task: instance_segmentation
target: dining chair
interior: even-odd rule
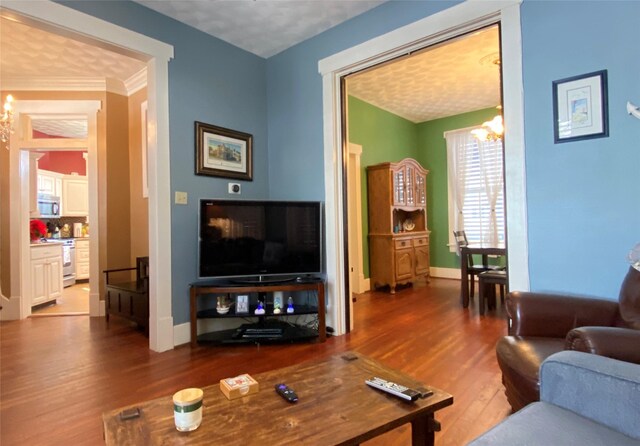
[[[500,289],[500,293],[501,303],[504,303],[505,287],[508,287],[508,275],[506,270],[491,270],[482,272],[478,275],[479,289],[479,314],[484,315],[486,305],[489,309],[496,308],[496,298],[495,285],[499,285]]]
[[[475,277],[486,271],[504,270],[504,267],[485,264],[483,263],[479,264],[475,264],[473,255],[469,254],[465,255],[466,259],[460,261],[467,261],[467,271],[470,279],[469,282],[469,296],[474,298],[475,284]],[[469,245],[465,230],[453,231],[454,236],[456,243],[459,256],[462,256],[461,248],[469,246]]]
[[[487,270],[483,265],[478,265],[474,264],[474,260],[472,254],[465,255],[466,259],[462,257],[462,252],[461,248],[468,246],[468,240],[465,231],[453,231],[454,236],[456,243],[459,257],[461,255],[461,262],[467,262],[467,270],[469,277],[469,296],[474,298],[475,281],[475,277]]]

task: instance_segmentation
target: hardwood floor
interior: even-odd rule
[[[62,294],[56,301],[49,304],[32,308],[32,317],[48,316],[89,315],[89,295],[90,289],[87,281],[70,286],[63,289]]]
[[[454,395],[454,405],[437,413],[436,417],[442,424],[442,431],[436,434],[436,445],[463,445],[508,415],[510,408],[504,395],[494,349],[496,340],[506,333],[506,324],[501,305],[479,317],[476,298],[466,311],[459,305],[459,281],[433,279],[430,285],[401,289],[393,297],[383,291],[360,294],[354,306],[355,328],[349,335],[329,338],[325,344],[212,347],[202,346],[192,350],[187,344],[165,353],[150,352],[147,347],[147,338],[124,322],[114,317],[108,327],[103,319],[81,316],[29,318],[23,321],[1,322],[0,327],[0,443],[4,445],[94,445],[103,443],[101,417],[102,412],[141,401],[169,395],[182,388],[205,386],[218,382],[222,378],[245,373],[257,373],[348,350],[356,350]],[[410,428],[406,426],[365,444],[370,445],[410,445]],[[259,439],[248,438],[246,444],[259,444]],[[256,422],[269,422],[269,413],[263,419]]]

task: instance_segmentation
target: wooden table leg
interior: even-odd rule
[[[435,432],[440,430],[440,423],[435,420],[433,413],[416,418],[412,422],[412,446],[434,446],[435,436]]]

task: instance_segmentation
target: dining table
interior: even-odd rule
[[[493,247],[469,244],[471,245],[460,247],[461,271],[461,301],[463,308],[467,308],[469,304],[469,286],[468,282],[469,278],[468,269],[468,261],[466,260],[468,255],[482,255],[482,265],[488,265],[488,256],[506,256],[506,247]]]

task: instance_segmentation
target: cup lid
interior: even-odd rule
[[[188,388],[176,392],[173,396],[173,400],[174,404],[181,405],[187,405],[195,403],[199,401],[203,398],[203,390],[199,388]]]

